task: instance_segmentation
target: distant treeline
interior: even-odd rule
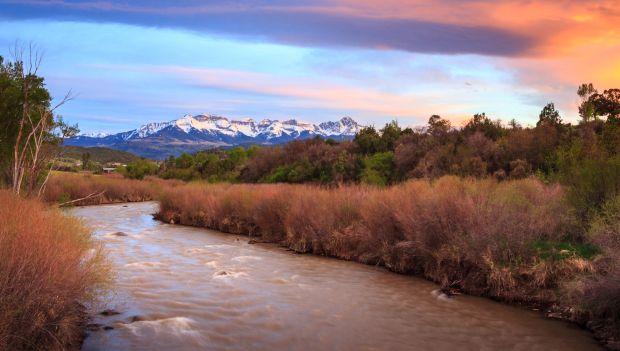
[[[318,138],[291,142],[282,146],[240,148],[206,151],[169,158],[158,167],[144,160],[129,165],[126,174],[131,177],[139,178],[149,174],[157,174],[161,177],[187,180],[204,179],[211,182],[288,183],[310,183],[333,184],[357,182],[380,185],[388,185],[411,178],[436,178],[446,175],[455,175],[467,177],[494,177],[498,179],[519,179],[535,174],[545,180],[552,180],[571,185],[581,185],[588,189],[599,189],[581,200],[600,203],[605,193],[619,187],[620,179],[620,89],[610,89],[600,93],[590,84],[584,84],[577,89],[582,102],[579,109],[582,120],[576,125],[563,122],[553,103],[547,104],[540,113],[535,127],[523,127],[514,120],[507,123],[489,118],[484,113],[474,115],[464,127],[456,128],[436,114],[430,117],[426,126],[414,129],[401,127],[394,121],[381,128],[367,127],[360,131],[352,141],[340,142]]]

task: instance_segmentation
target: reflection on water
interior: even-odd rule
[[[544,319],[535,313],[478,298],[463,296],[453,299],[445,299],[435,293],[436,285],[414,277],[398,275],[375,267],[307,255],[297,255],[278,247],[261,244],[247,245],[247,238],[201,229],[164,224],[153,220],[150,214],[156,211],[156,202],[75,208],[69,211],[95,229],[96,237],[105,244],[117,274],[114,295],[110,296],[105,307],[117,310],[121,314],[109,316],[97,315],[93,321],[115,329],[91,331],[82,348],[88,350],[439,350],[585,350],[598,348],[587,333],[569,324]],[[93,307],[95,313],[104,307]]]

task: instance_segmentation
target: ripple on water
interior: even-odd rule
[[[193,327],[195,323],[193,319],[185,317],[173,317],[161,319],[138,321],[122,325],[138,336],[152,336],[162,334],[167,334],[170,336],[186,338],[184,337],[200,337],[200,333]]]
[[[213,273],[212,278],[214,279],[223,280],[227,280],[239,278],[248,276],[248,274],[244,272],[236,272],[223,270]]]
[[[164,263],[160,262],[144,261],[146,262],[136,262],[125,264],[124,267],[131,268],[149,268],[160,267],[164,266]]]
[[[245,245],[236,241],[237,237],[197,228],[163,225],[148,216],[157,210],[156,203],[137,203],[123,207],[119,205],[77,208],[72,213],[97,226],[97,236],[104,244],[117,271],[117,281],[114,287],[120,297],[109,302],[123,307],[123,321],[111,331],[92,333],[85,341],[84,350],[250,350],[315,350],[319,349],[368,350],[490,350],[498,349],[527,350],[589,350],[598,348],[585,332],[557,322],[542,319],[540,315],[487,300],[461,296],[443,301],[437,285],[415,278],[396,275],[375,267],[290,253],[267,245]],[[114,240],[103,236],[119,231],[131,234]],[[127,317],[130,312],[146,318],[129,324]]]
[[[232,258],[231,260],[238,262],[245,263],[252,261],[258,261],[262,260],[262,258],[258,256],[244,255],[246,256],[237,256]]]

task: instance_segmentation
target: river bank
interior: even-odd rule
[[[160,198],[160,210],[156,217],[164,222],[209,228],[223,232],[247,235],[256,240],[279,244],[301,253],[310,253],[373,265],[381,265],[395,272],[420,276],[440,284],[444,293],[462,292],[541,310],[549,317],[569,320],[593,331],[599,339],[612,349],[620,347],[614,339],[615,322],[604,315],[597,315],[588,309],[590,297],[583,294],[592,280],[607,279],[601,264],[609,261],[596,247],[570,235],[577,231],[572,225],[560,186],[549,186],[533,179],[503,183],[445,178],[432,184],[425,181],[412,182],[385,189],[354,187],[331,189],[289,185],[190,185],[164,191]],[[615,303],[611,300],[597,303]]]
[[[0,350],[78,350],[84,337],[84,329],[88,318],[84,304],[97,300],[97,295],[106,288],[109,281],[108,266],[100,245],[92,240],[91,232],[75,218],[70,218],[38,201],[22,199],[7,190],[0,190]]]
[[[408,350],[415,348],[434,350],[452,350],[456,344],[463,350],[500,349],[509,345],[517,349],[540,350],[597,350],[597,345],[589,334],[569,324],[542,318],[539,314],[485,299],[463,295],[449,300],[437,292],[438,286],[420,278],[390,273],[385,268],[309,255],[297,255],[275,245],[247,243],[247,237],[222,233],[200,228],[165,224],[153,219],[151,214],[158,209],[157,203],[140,203],[69,208],[69,212],[93,228],[95,237],[106,245],[114,269],[118,272],[115,293],[109,297],[108,306],[121,314],[108,316],[96,315],[94,322],[114,329],[93,331],[85,341],[84,350],[111,349],[148,349],[173,347],[181,350],[203,348],[215,350],[254,350],[377,349]]]
[[[242,185],[169,182],[160,180],[139,181],[88,176],[83,183],[73,182],[73,178],[85,178],[79,175],[65,175],[65,179],[59,179],[52,201],[60,196],[74,198],[97,189],[123,185],[121,189],[108,192],[116,195],[92,201],[96,203],[117,202],[127,198],[123,192],[141,190],[145,199],[158,199],[161,204],[157,217],[164,222],[209,228],[224,232],[250,236],[252,240],[279,244],[301,253],[310,253],[373,265],[381,265],[394,272],[420,276],[440,284],[446,294],[462,292],[543,311],[549,317],[572,321],[591,330],[610,348],[618,348],[614,316],[608,314],[616,300],[613,270],[617,263],[611,254],[614,244],[608,242],[605,252],[598,249],[572,221],[562,188],[558,185],[546,185],[534,179],[503,182],[488,180],[466,180],[450,177],[431,183],[427,181],[414,181],[388,188],[353,186],[338,188],[325,188],[297,185]],[[83,189],[66,195],[67,189]],[[141,196],[130,198],[140,202]]]

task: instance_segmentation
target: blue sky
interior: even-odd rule
[[[555,101],[567,121],[576,119],[576,85],[584,79],[606,86],[617,83],[620,77],[573,66],[574,52],[549,54],[549,38],[514,29],[511,20],[493,19],[483,26],[461,23],[458,15],[436,18],[417,1],[387,1],[379,7],[375,2],[320,1],[291,4],[287,2],[171,2],[159,1],[127,3],[114,1],[0,1],[0,55],[9,57],[9,49],[17,43],[35,43],[45,54],[41,72],[55,98],[71,89],[77,96],[60,111],[67,121],[78,124],[83,132],[129,130],[147,122],[171,120],[186,114],[212,113],[235,118],[275,119],[292,118],[315,122],[334,120],[347,115],[365,124],[381,125],[393,119],[404,125],[421,125],[434,113],[450,118],[457,125],[474,113],[481,112],[505,120],[516,118],[525,123],[534,123],[541,108],[548,101]],[[613,59],[618,57],[617,34],[602,30],[606,44],[596,50],[607,50]],[[438,9],[452,13],[450,0],[437,1]],[[614,63],[602,63],[602,69],[615,70]],[[397,10],[415,7],[419,10],[408,14]],[[489,18],[504,9],[491,8]],[[576,73],[570,80],[564,76],[566,71]],[[528,22],[532,27],[539,19],[535,18]],[[456,11],[471,11],[466,7]]]

